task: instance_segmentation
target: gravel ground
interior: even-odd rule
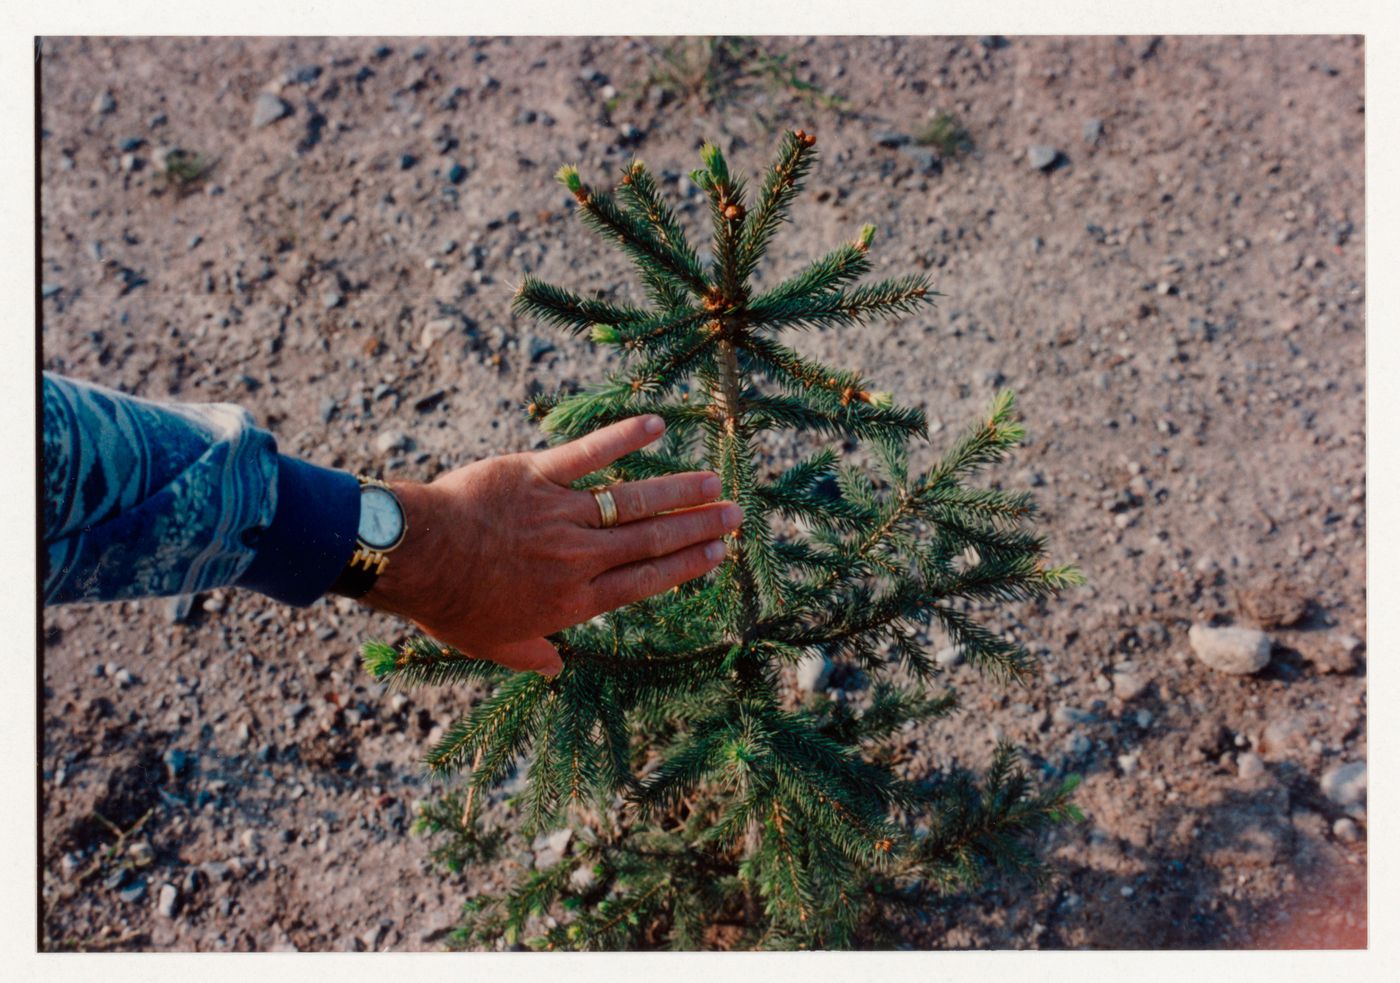
[[[50,39],[41,62],[43,365],[149,397],[242,403],[291,451],[326,465],[423,478],[481,456],[542,446],[519,410],[531,391],[596,379],[606,356],[510,315],[511,286],[525,272],[581,290],[640,300],[634,277],[579,222],[553,171],[575,161],[587,182],[612,179],[634,152],[652,166],[702,242],[708,217],[684,176],[709,138],[750,176],[770,161],[780,126],[817,132],[820,162],[763,272],[770,284],[873,221],[876,276],[928,270],[944,295],[936,311],[795,342],[927,409],[934,433],[915,461],[927,464],[1003,384],[1016,390],[1030,439],[993,480],[1036,490],[1055,559],[1079,564],[1090,583],[1055,602],[1005,611],[1001,623],[1042,656],[1044,679],[1007,693],[958,666],[948,672],[968,708],[959,718],[906,734],[909,768],[986,761],[997,737],[1018,741],[1044,775],[1080,771],[1085,822],[1046,839],[1061,876],[1043,890],[1007,883],[951,900],[907,926],[909,946],[964,948],[1358,947],[1366,944],[1363,47],[1359,37],[781,38],[764,41],[797,80],[844,99],[842,109],[810,104],[789,86],[755,83],[718,109],[657,74],[665,39]],[[519,843],[502,866],[450,875],[431,870],[424,841],[407,833],[417,801],[435,792],[417,764],[426,742],[470,694],[386,694],[357,667],[360,640],[403,635],[404,626],[339,600],[289,610],[250,594],[213,591],[182,611],[165,599],[44,612],[42,939],[45,949],[216,950],[439,948],[464,896],[494,885],[530,848]],[[912,139],[941,111],[957,116],[973,145],[946,160]],[[171,146],[215,163],[188,188],[157,173]],[[1193,626],[1260,629],[1267,637],[1213,639]]]

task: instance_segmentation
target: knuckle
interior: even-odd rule
[[[655,511],[653,499],[649,488],[641,484],[636,484],[626,489],[626,498],[627,510],[632,516],[640,518],[652,515]],[[619,507],[623,505],[623,501],[619,501]]]
[[[661,522],[653,522],[646,530],[644,534],[644,543],[647,554],[651,556],[658,556],[670,551],[671,538],[668,532],[667,525]]]
[[[632,581],[635,592],[641,596],[648,596],[660,589],[662,578],[660,569],[656,563],[645,562],[638,565],[633,572]]]

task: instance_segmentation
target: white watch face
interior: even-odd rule
[[[358,532],[359,538],[369,547],[379,550],[386,550],[396,545],[403,535],[405,523],[401,508],[397,500],[389,490],[375,486],[364,486],[361,491],[361,511]]]

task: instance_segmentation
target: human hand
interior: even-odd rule
[[[743,512],[732,502],[714,502],[722,487],[712,472],[693,472],[618,484],[610,488],[618,513],[617,526],[603,530],[599,507],[592,492],[570,488],[569,484],[656,440],[665,428],[660,416],[643,416],[621,421],[571,442],[542,451],[486,458],[450,472],[429,483],[392,482],[405,511],[407,534],[364,601],[378,609],[405,616],[433,637],[466,653],[514,668],[554,675],[563,667],[559,654],[543,636],[668,589],[716,568],[726,555],[722,537],[740,525]]]

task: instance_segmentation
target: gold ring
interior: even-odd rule
[[[618,513],[615,501],[610,491],[606,488],[598,489],[591,489],[599,508],[602,528],[610,528],[618,525]]]

